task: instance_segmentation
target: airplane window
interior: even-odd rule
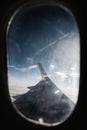
[[[74,110],[78,100],[79,90],[80,65],[80,39],[78,26],[74,16],[67,8],[59,4],[51,3],[37,3],[35,4],[26,4],[16,11],[13,15],[9,21],[7,29],[6,37],[7,51],[7,57],[8,79],[8,86],[9,94],[13,107],[20,116],[30,122],[41,125],[48,126],[53,126],[58,125],[67,120],[70,116]]]

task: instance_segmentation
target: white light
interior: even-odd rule
[[[43,123],[43,119],[41,118],[39,118],[38,121],[42,124]]]
[[[56,74],[63,77],[67,77],[67,75],[65,73],[61,72],[55,72]]]
[[[70,76],[75,77],[79,78],[77,77],[79,77],[79,73],[71,73]]]
[[[56,67],[52,64],[50,65],[51,69],[54,69]]]
[[[10,20],[8,24],[10,26],[12,21]]]
[[[58,90],[54,92],[56,93],[54,94],[57,94],[61,91]]]
[[[71,70],[75,71],[73,70],[77,69],[75,67],[71,67]]]

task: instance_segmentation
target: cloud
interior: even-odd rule
[[[80,75],[79,73],[75,72],[71,72],[70,74],[61,72],[55,72],[56,74],[60,76],[65,77],[69,76],[77,78],[76,77],[78,78]]]
[[[55,72],[56,74],[63,77],[67,77],[67,74],[66,74],[62,72]]]
[[[55,65],[53,64],[51,64],[50,67],[51,70],[54,70],[55,69]]]
[[[77,78],[81,75],[78,73],[72,72],[70,75],[70,76],[74,77],[78,77]]]
[[[17,67],[13,65],[10,65],[7,67],[12,68],[21,72],[26,72],[32,69],[37,68],[37,65],[33,65],[28,67],[20,68]]]
[[[32,58],[34,57],[27,57],[26,60],[27,63],[33,64],[34,59]]]

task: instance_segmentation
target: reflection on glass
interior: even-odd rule
[[[80,64],[80,46],[79,33],[77,25],[73,15],[66,9],[61,6],[57,5],[47,4],[41,4],[37,5],[26,5],[17,11],[9,23],[7,31],[7,52],[8,58],[7,56],[8,68],[8,87],[11,100],[13,104],[23,117],[29,121],[43,125],[50,126],[59,124],[66,120],[70,115],[74,109],[77,102],[79,89],[79,82],[80,70],[79,72]]]

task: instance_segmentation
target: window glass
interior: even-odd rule
[[[7,48],[7,53],[8,83],[9,95],[13,106],[20,115],[21,116],[30,122],[31,122],[47,126],[57,125],[65,121],[70,116],[74,109],[76,105],[78,98],[79,88],[80,66],[80,43],[79,30],[75,19],[73,15],[67,8],[57,4],[38,4],[34,5],[26,4],[15,12],[8,24],[7,32],[6,36]]]

